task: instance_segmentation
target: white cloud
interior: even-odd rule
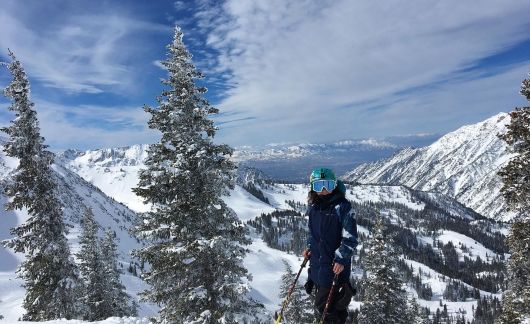
[[[473,89],[479,92],[467,97],[455,85],[472,88],[479,82],[471,79],[455,80],[456,72],[473,64],[479,59],[506,49],[528,37],[530,3],[519,1],[504,1],[488,0],[476,5],[456,0],[438,1],[410,1],[404,2],[264,0],[249,1],[227,0],[222,8],[213,5],[197,16],[203,23],[198,25],[209,31],[209,45],[219,52],[216,71],[227,73],[231,87],[219,107],[236,119],[252,116],[257,118],[223,126],[222,136],[230,142],[241,144],[248,138],[267,141],[306,140],[375,136],[383,130],[385,135],[391,135],[388,125],[407,125],[408,129],[391,129],[398,133],[422,131],[432,132],[440,129],[427,129],[418,116],[432,114],[417,107],[404,109],[405,104],[417,105],[420,100],[439,100],[420,106],[436,110],[433,123],[442,123],[443,132],[453,126],[444,115],[444,109],[451,110],[457,120],[475,114],[477,121],[492,110],[483,106],[464,106],[488,93],[492,89],[484,88]],[[440,80],[448,80],[446,90],[457,91],[458,97],[451,92],[395,94]],[[487,86],[508,90],[502,83],[508,78],[521,80],[526,74],[509,73],[488,79]],[[498,110],[511,109],[497,99]],[[380,118],[390,115],[395,119],[390,122]],[[518,85],[509,92],[516,98]],[[367,107],[385,107],[381,111]],[[446,103],[451,103],[453,107],[441,107]],[[400,113],[391,114],[389,107]]]
[[[44,11],[45,6],[37,6],[33,8],[19,1],[4,1],[0,13],[0,48],[5,49],[10,48],[23,63],[29,75],[43,82],[45,86],[62,89],[72,93],[99,93],[107,91],[115,92],[133,88],[137,76],[128,63],[132,58],[137,58],[145,44],[135,40],[144,34],[168,32],[170,28],[130,17],[122,12],[109,9],[101,12],[68,10],[66,3],[63,14],[47,15]]]
[[[141,107],[107,106],[84,105],[73,107],[50,102],[39,98],[35,98],[35,107],[40,123],[41,135],[45,137],[47,143],[53,150],[70,148],[85,149],[92,149],[106,147],[126,146],[136,144],[154,143],[159,137],[158,133],[148,128],[147,123],[149,116]],[[2,124],[8,124],[5,120]]]
[[[291,140],[297,142],[311,141],[316,142],[331,142],[339,138],[383,137],[406,133],[445,133],[456,129],[465,124],[477,123],[502,111],[508,112],[517,106],[529,105],[518,93],[521,81],[530,67],[530,60],[521,65],[513,66],[503,73],[480,78],[462,79],[449,83],[443,83],[407,94],[385,97],[357,107],[333,108],[322,109],[311,113],[300,111],[299,117],[287,118],[281,112],[269,111],[270,116],[265,116],[253,123],[233,123],[226,127],[223,124],[220,132],[221,139],[238,145],[248,143],[248,139],[257,139],[254,143],[264,143],[274,141]],[[265,142],[258,142],[263,138]]]

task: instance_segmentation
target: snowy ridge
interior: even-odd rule
[[[140,169],[144,167],[143,162],[147,156],[147,145],[135,145],[130,147],[113,149],[105,149],[89,151],[80,151],[68,150],[58,155],[57,161],[64,166],[101,190],[107,195],[126,205],[130,208],[138,212],[146,212],[148,208],[131,190],[138,182],[138,173]]]
[[[65,151],[59,156],[64,160],[70,160],[74,162],[69,165],[75,168],[76,166],[87,165],[105,167],[111,167],[116,165],[129,166],[143,165],[143,162],[147,156],[148,145],[144,144],[145,145],[137,145],[121,148],[107,148],[103,149],[86,151],[70,150]]]
[[[296,209],[300,212],[304,212],[309,188],[307,184],[278,184],[264,178],[263,174],[258,170],[250,168],[239,170],[240,182],[232,191],[230,196],[224,198],[225,202],[235,211],[241,220],[245,221],[256,218],[263,213],[269,213],[276,210]],[[348,186],[347,195],[348,199],[358,203],[371,202],[389,202],[401,204],[413,210],[421,211],[427,203],[445,211],[450,215],[472,222],[478,219],[482,219],[482,216],[445,195],[433,192],[421,192],[402,186],[361,185],[363,186]],[[99,187],[102,191],[128,206],[133,210],[142,211],[146,210],[146,206],[142,204],[130,189],[136,185],[138,180],[137,173],[139,166],[124,165],[117,162],[107,167],[78,163],[76,172]],[[493,256],[497,254],[490,250],[474,251],[475,241],[459,233],[453,236],[453,242],[456,248],[465,245],[468,249],[468,257],[472,257],[489,255]],[[250,248],[252,252],[246,257],[245,264],[249,262],[253,264],[257,259],[266,262],[267,258],[274,258],[274,253],[284,253],[269,248],[270,257],[263,256],[256,258],[254,246],[265,244],[257,237],[253,237],[253,243]],[[241,185],[247,182],[253,182],[268,200],[269,204],[262,202],[245,190]],[[270,295],[271,282],[264,286],[270,287],[263,290],[257,281],[250,284],[256,297]],[[254,279],[261,278],[263,271],[267,272],[270,264],[264,263],[260,267],[250,266]],[[274,311],[273,305],[280,300],[271,300],[272,296],[257,300],[268,306],[269,310]],[[433,240],[426,237],[424,243],[434,246]],[[438,234],[447,242],[446,232]],[[115,188],[122,188],[118,192]],[[422,234],[418,232],[419,238]]]
[[[137,241],[128,233],[137,214],[121,203],[108,196],[101,190],[61,164],[59,158],[57,163],[52,166],[56,174],[60,199],[65,206],[65,218],[71,227],[68,238],[72,254],[79,251],[78,238],[81,230],[79,222],[85,206],[92,208],[96,221],[104,228],[110,227],[115,231],[119,240],[118,244],[119,260],[125,270],[121,278],[129,293],[137,302],[139,292],[147,288],[146,283],[126,271],[131,260],[130,251],[139,247]],[[255,278],[251,283],[251,296],[255,298],[272,312],[278,308],[279,300],[278,294],[281,274],[284,269],[281,260],[286,259],[295,269],[299,264],[299,258],[267,247],[260,238],[254,237],[244,264]],[[101,155],[96,158],[80,155],[92,163],[94,169],[77,168],[78,171],[101,185],[110,193],[122,191],[120,197],[131,206],[141,210],[148,210],[130,189],[136,185],[138,167],[130,156],[110,151],[108,155]],[[22,305],[24,294],[21,281],[16,278],[15,270],[23,259],[22,255],[0,246],[0,313],[9,323],[16,322],[24,312]],[[231,195],[224,200],[234,209],[242,220],[253,218],[260,214],[273,211],[275,208],[260,201],[239,186],[236,186]],[[11,237],[9,229],[27,220],[27,213],[17,211],[0,214],[0,240]],[[154,305],[139,303],[141,307],[139,311],[139,319],[123,319],[111,318],[101,322],[108,323],[148,323],[147,317],[156,315],[158,308]],[[16,167],[17,161],[0,153],[0,176],[2,182],[11,170]],[[123,173],[119,171],[121,167],[111,162],[112,157],[124,158],[121,162],[133,164],[126,167],[129,178],[122,177]],[[70,321],[57,320],[49,323],[60,323],[65,322],[82,323],[76,320]],[[2,194],[0,203],[6,203],[6,198]],[[93,174],[87,170],[96,170]]]
[[[103,184],[101,191],[56,163],[54,168],[67,184],[61,185],[62,196],[64,200],[72,202],[81,199],[94,207],[97,220],[104,226],[110,226],[119,230],[121,259],[125,264],[129,261],[127,254],[131,248],[137,245],[120,226],[129,224],[127,219],[117,211],[125,212],[132,217],[133,213],[122,205],[105,196],[105,190],[109,195],[119,183],[124,187],[130,183],[136,185],[136,172],[131,172],[139,166],[124,166],[126,177],[121,177],[120,165],[108,166],[110,171],[105,171],[105,167],[86,168],[84,175]],[[251,232],[252,244],[248,247],[250,251],[243,262],[253,277],[250,294],[272,312],[279,308],[280,300],[278,295],[281,275],[283,271],[282,259],[288,260],[293,269],[298,269],[301,262],[300,257],[268,247],[262,239]],[[225,201],[238,215],[244,221],[257,217],[262,213],[268,213],[278,209],[292,209],[295,203],[303,211],[309,187],[305,184],[278,184],[270,182],[257,184],[271,203],[267,205],[254,197],[238,184],[229,197],[225,197]],[[371,202],[391,202],[404,205],[413,210],[423,210],[427,201],[444,199],[440,204],[445,208],[453,210],[454,215],[470,221],[475,220],[477,214],[442,194],[423,193],[401,186],[388,186],[363,185],[359,186],[348,186],[347,197],[356,203]],[[442,294],[447,284],[447,278],[433,270],[427,270],[426,266],[419,263],[414,267],[422,267],[425,281],[432,283],[434,295],[432,300],[420,300],[421,305],[430,307],[433,312],[439,307],[437,298]],[[489,255],[494,256],[495,252],[474,243],[472,239],[459,233],[448,232],[439,233],[439,239],[444,241],[452,240],[455,246],[459,247],[463,244],[467,246],[467,255],[472,257]],[[0,313],[10,319],[14,319],[24,311],[20,307],[23,294],[22,288],[16,288],[14,293],[0,293]],[[139,279],[128,274],[121,277],[129,293],[134,295],[144,287]],[[14,277],[13,269],[6,272],[0,272],[0,278],[9,277],[2,281],[2,291],[13,291],[14,282],[18,283]],[[462,309],[469,310],[468,319],[471,314],[470,309],[476,305],[476,301],[458,302],[445,302],[452,313]],[[137,204],[135,196],[130,189],[123,191],[121,198],[124,203],[133,207]],[[72,246],[75,250],[77,235],[74,228],[69,237]],[[145,306],[141,316],[156,314],[155,308],[149,308]],[[74,212],[68,212],[67,216],[74,224],[79,215]],[[424,244],[435,245],[431,237],[423,237]],[[107,319],[104,323],[127,322],[127,320]],[[370,234],[366,228],[359,226],[359,233]],[[303,283],[307,274],[304,270],[299,281]],[[7,311],[8,304],[14,306],[12,313]],[[351,307],[355,308],[359,306],[359,302],[352,302]],[[13,162],[6,159],[3,164],[9,165]],[[249,177],[249,182],[256,179]],[[76,210],[79,206],[70,208]],[[425,274],[429,271],[429,277]]]
[[[375,162],[361,165],[345,175],[345,179],[362,183],[399,184],[423,191],[434,191],[453,197],[465,205],[488,217],[501,220],[508,220],[514,217],[513,213],[505,212],[504,203],[500,195],[501,181],[497,174],[498,170],[509,161],[510,155],[505,144],[497,135],[504,132],[509,121],[509,114],[501,113],[482,122],[472,125],[465,126],[444,136],[429,146],[416,149],[409,148],[403,150],[391,157]]]
[[[317,154],[338,152],[357,151],[367,151],[377,149],[398,149],[399,147],[389,142],[370,138],[371,139],[351,140],[346,140],[328,144],[316,144],[312,143],[292,144],[281,143],[269,144],[263,148],[247,146],[243,146],[239,147],[234,150],[233,159],[238,162],[253,160],[267,160],[280,158],[284,159],[304,157]],[[106,167],[114,166],[118,165],[122,166],[126,165],[130,166],[141,165],[147,156],[148,143],[119,148],[106,148],[94,150],[81,151],[77,150],[66,150],[59,155],[63,161],[69,161],[72,167],[86,165]]]

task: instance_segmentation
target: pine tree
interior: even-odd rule
[[[125,288],[120,279],[121,270],[118,267],[118,256],[116,238],[115,233],[108,228],[101,243],[102,258],[107,290],[104,296],[104,302],[109,309],[110,316],[124,317],[125,316],[137,316],[137,308],[134,303],[129,304],[131,297],[125,292]]]
[[[417,298],[413,298],[408,300],[407,317],[406,323],[415,324],[426,324],[430,323],[430,322],[427,315],[420,307],[416,299]]]
[[[309,297],[306,294],[302,286],[297,283],[289,299],[289,303],[285,308],[283,314],[284,323],[300,324],[309,323],[313,320],[313,316],[312,311],[313,307]],[[291,288],[296,275],[288,263],[284,260],[285,271],[281,279],[282,283],[280,289],[279,297],[283,304],[283,302],[287,296]],[[282,304],[279,305],[281,308]]]
[[[23,305],[26,311],[22,320],[39,321],[63,318],[75,318],[78,314],[76,293],[79,281],[76,267],[71,257],[66,235],[67,229],[64,223],[61,204],[57,197],[56,184],[51,167],[53,160],[53,154],[45,149],[44,140],[40,135],[40,130],[34,105],[29,99],[30,87],[26,74],[21,65],[12,52],[8,52],[13,61],[6,65],[14,78],[4,91],[4,95],[12,100],[9,110],[14,112],[16,117],[9,126],[1,129],[10,136],[3,150],[7,155],[18,159],[19,163],[5,187],[5,194],[12,199],[5,205],[7,210],[26,209],[29,217],[26,222],[12,229],[11,233],[15,237],[3,243],[8,247],[13,248],[16,252],[25,253],[26,258],[17,271],[19,277],[23,279],[26,292]]]
[[[516,155],[499,173],[503,181],[501,192],[507,204],[509,210],[517,211],[518,215],[513,222],[507,240],[511,255],[508,264],[508,290],[504,292],[503,303],[503,310],[501,316],[497,319],[497,323],[518,323],[526,319],[530,320],[530,196],[530,107],[517,108],[510,113],[511,121],[507,127],[508,131],[500,136],[512,149]],[[525,79],[522,84],[521,94],[530,102],[530,79]]]
[[[530,218],[530,106],[527,107],[517,108],[510,113],[511,120],[507,127],[508,131],[504,134],[498,136],[505,141],[516,155],[511,159],[507,165],[500,170],[498,174],[502,177],[503,185],[501,192],[507,204],[508,210],[517,211],[521,213],[521,218]],[[521,93],[530,101],[530,78],[523,81]]]
[[[83,319],[90,321],[103,320],[113,315],[105,297],[108,293],[108,288],[106,277],[98,236],[98,225],[95,220],[92,211],[87,208],[84,214],[82,225],[82,232],[79,240],[80,246],[80,250],[77,256],[79,260],[79,267],[84,282],[83,296],[82,298],[84,311]]]
[[[363,258],[365,268],[368,272],[368,276],[362,285],[364,286],[365,294],[362,305],[360,309],[359,322],[368,324],[397,323],[408,323],[409,314],[407,312],[407,298],[405,290],[403,288],[403,283],[399,276],[397,266],[398,257],[393,247],[393,240],[385,236],[383,219],[380,215],[377,219],[373,229],[373,234],[368,243],[368,250],[367,255]]]
[[[507,239],[507,243],[510,248],[511,255],[508,261],[508,290],[504,292],[503,299],[503,310],[498,320],[498,323],[521,323],[525,318],[530,319],[530,225],[530,220],[524,219],[513,222]]]
[[[255,304],[246,298],[249,287],[245,280],[249,275],[241,262],[247,251],[243,246],[250,243],[243,225],[232,210],[221,199],[234,185],[234,163],[228,159],[233,150],[227,145],[217,145],[212,142],[217,129],[208,117],[219,112],[203,96],[207,89],[194,84],[202,75],[191,62],[191,55],[183,44],[181,28],[176,27],[173,41],[168,47],[168,58],[162,62],[169,72],[169,78],[161,82],[168,87],[157,100],[159,106],[154,108],[146,106],[144,110],[150,114],[149,127],[161,131],[161,140],[149,146],[145,169],[139,172],[139,185],[133,191],[153,207],[142,218],[135,230],[139,239],[143,240],[145,247],[135,252],[135,256],[149,265],[142,276],[152,288],[144,292],[141,297],[161,305],[160,319],[165,322],[188,323],[215,323],[219,321],[232,322],[243,313],[253,316],[260,311],[248,308]]]

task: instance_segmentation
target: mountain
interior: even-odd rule
[[[121,279],[126,288],[127,293],[132,296],[134,300],[139,301],[138,293],[148,287],[139,277],[128,270],[130,266],[139,274],[139,264],[131,258],[130,251],[140,247],[139,243],[129,232],[133,225],[138,213],[148,209],[130,190],[136,183],[136,170],[140,167],[134,159],[142,154],[142,146],[136,146],[127,151],[103,150],[97,155],[85,156],[87,164],[79,163],[76,170],[103,187],[105,192],[72,171],[74,164],[67,167],[63,164],[65,156],[58,157],[52,167],[57,184],[57,192],[64,207],[64,218],[69,228],[67,237],[72,254],[79,251],[79,237],[81,230],[81,221],[85,206],[90,207],[101,229],[110,228],[115,232],[118,239],[119,262],[124,270]],[[245,260],[245,265],[255,277],[251,284],[251,295],[273,312],[278,303],[277,292],[280,284],[274,280],[280,277],[284,269],[282,260],[287,260],[294,268],[299,263],[299,257],[267,247],[259,237],[253,237],[252,244],[248,247],[250,251]],[[22,281],[17,278],[15,271],[24,258],[23,254],[17,253],[0,245],[0,318],[9,323],[15,323],[23,314],[22,302],[25,294]],[[271,212],[275,208],[258,200],[238,185],[227,200],[231,206],[243,220],[253,218],[263,212]],[[11,237],[10,229],[26,221],[28,217],[27,211],[0,212],[0,241]],[[0,142],[0,192],[3,192],[3,186],[9,174],[19,164],[16,159],[5,156]],[[146,318],[156,315],[158,307],[149,303],[140,302],[139,316]],[[107,194],[114,194],[136,210],[128,207]],[[0,204],[4,205],[8,198],[0,193]],[[132,320],[137,323],[149,323],[145,320]],[[268,276],[260,276],[265,268]],[[88,165],[94,166],[94,170],[86,166]],[[108,323],[118,322],[109,319]]]
[[[419,299],[420,304],[434,312],[439,308],[441,299],[452,314],[459,314],[472,321],[473,309],[477,307],[479,297],[486,297],[490,304],[499,297],[504,284],[504,261],[507,251],[504,241],[506,227],[488,219],[443,193],[418,191],[405,186],[381,185],[347,185],[347,198],[352,202],[357,213],[358,227],[361,243],[358,248],[355,275],[359,281],[363,275],[362,264],[363,242],[369,235],[375,214],[380,210],[387,219],[402,254],[401,271],[408,281],[407,290]],[[304,215],[308,186],[304,184],[277,183],[255,168],[242,166],[238,171],[238,180],[236,186],[224,200],[248,226],[252,241],[244,263],[253,277],[251,294],[272,312],[277,309],[280,302],[278,295],[279,279],[282,273],[281,260],[286,258],[294,269],[298,268],[301,261],[298,256],[305,245],[307,234],[307,219]],[[110,195],[138,211],[147,210],[129,189],[136,185],[140,159],[135,158],[145,153],[145,147],[135,146],[130,148],[81,152],[62,157],[65,166],[75,171]],[[354,301],[351,306],[358,309],[359,301]],[[304,271],[300,280],[304,282],[307,275]]]
[[[264,179],[279,179],[292,182],[306,182],[307,175],[314,166],[327,165],[334,167],[337,173],[351,169],[351,167],[366,161],[372,161],[391,154],[399,148],[389,143],[372,140],[363,141],[346,141],[329,144],[273,145],[262,151],[248,148],[235,150],[233,158],[239,165],[238,176],[239,181],[246,177],[253,178],[257,176]],[[148,145],[134,145],[129,147],[92,150],[85,151],[67,150],[58,154],[58,160],[68,168],[99,188],[112,197],[137,211],[142,212],[148,210],[136,196],[130,196],[130,189],[136,186],[138,181],[137,173],[144,166],[143,162],[147,156]]]
[[[492,302],[499,298],[504,282],[504,260],[508,253],[504,242],[505,226],[492,221],[444,194],[433,192],[423,192],[403,186],[375,185],[353,185],[347,184],[347,198],[352,202],[357,213],[358,227],[361,243],[358,248],[354,274],[358,281],[363,277],[362,262],[364,242],[369,235],[375,214],[380,211],[386,218],[402,254],[400,270],[407,279],[407,291],[419,299],[420,304],[434,312],[440,307],[440,299],[452,314],[459,314],[471,321],[479,296]],[[277,183],[265,177],[259,170],[248,168],[239,171],[237,184],[225,201],[249,227],[252,243],[244,263],[253,277],[251,295],[266,306],[272,312],[279,307],[278,287],[283,270],[281,260],[286,258],[295,270],[299,267],[301,260],[297,257],[304,246],[307,233],[307,219],[303,214],[306,208],[307,184]],[[109,194],[119,191],[121,202],[138,209],[138,202],[131,190],[116,190],[137,182],[137,167],[131,156],[143,151],[137,147],[117,151],[95,152],[86,152],[64,161],[69,169],[76,170],[86,179],[96,184]],[[308,274],[304,271],[300,280],[302,284]],[[352,302],[353,309],[359,306],[359,300]],[[357,289],[362,293],[362,285]]]
[[[509,114],[501,113],[482,122],[472,125],[464,126],[453,132],[447,134],[429,146],[420,148],[408,148],[402,150],[390,157],[376,162],[363,164],[343,176],[345,180],[361,183],[399,184],[423,191],[433,191],[445,194],[454,198],[463,204],[490,218],[508,221],[515,215],[505,211],[505,204],[500,194],[500,190],[502,186],[501,179],[496,175],[500,168],[507,163],[511,156],[504,141],[498,138],[497,134],[505,132],[506,126],[509,122]]]
[[[346,197],[352,202],[356,215],[360,242],[353,265],[353,275],[358,293],[350,307],[357,308],[364,293],[362,279],[365,274],[362,258],[366,255],[365,243],[370,234],[377,214],[383,215],[387,228],[387,237],[400,253],[399,271],[407,283],[406,288],[409,294],[417,298],[420,305],[429,308],[431,312],[442,311],[445,305],[453,318],[447,322],[456,323],[456,316],[462,316],[471,321],[479,303],[482,311],[496,303],[505,284],[504,279],[505,274],[504,261],[507,256],[507,248],[504,241],[507,230],[505,225],[488,219],[450,197],[434,192],[423,192],[402,186],[378,185],[347,185]],[[255,185],[277,210],[246,221],[254,234],[262,239],[269,247],[298,255],[304,249],[308,232],[307,217],[303,215],[306,208],[307,185],[297,184],[277,184],[269,182]],[[481,298],[487,300],[487,306],[477,300]],[[485,318],[484,323],[493,323]]]
[[[148,209],[138,197],[132,193],[131,189],[137,185],[138,181],[138,173],[140,169],[144,167],[143,162],[147,156],[148,145],[135,145],[124,148],[112,148],[88,151],[67,150],[57,155],[57,161],[62,165],[79,175],[85,180],[99,188],[109,196],[126,205],[130,208],[138,212],[146,212]]]
[[[420,134],[416,135],[395,136],[380,140],[374,139],[346,140],[330,143],[321,144],[307,143],[290,143],[270,144],[263,147],[244,146],[236,148],[232,158],[243,168],[259,169],[269,179],[293,182],[306,182],[309,171],[313,168],[319,166],[327,166],[333,168],[337,174],[341,174],[363,163],[377,160],[391,155],[406,146],[422,146],[431,143],[440,136],[433,134]],[[134,145],[129,147],[117,148],[109,148],[83,151],[75,150],[69,150],[59,153],[59,158],[71,168],[82,175],[87,171],[87,166],[111,170],[116,166],[125,167],[131,171],[137,166],[142,166],[147,154],[148,145]],[[119,196],[119,190],[126,188],[116,188],[114,193]],[[97,182],[97,178],[90,180]]]
[[[330,167],[338,174],[342,174],[360,164],[377,160],[389,156],[404,147],[409,146],[419,147],[430,144],[440,136],[432,134],[397,136],[380,139],[345,140],[332,143],[288,143],[270,144],[263,147],[256,147],[246,146],[236,148],[233,158],[241,165],[258,168],[273,179],[291,182],[307,182],[309,170],[315,167],[322,166]]]
[[[358,309],[363,290],[359,282],[363,276],[362,258],[365,253],[363,244],[369,235],[375,215],[380,212],[385,218],[401,254],[400,270],[407,281],[407,291],[418,298],[420,304],[434,313],[445,305],[450,314],[472,320],[474,312],[482,304],[477,300],[481,297],[494,304],[504,286],[504,259],[508,256],[503,237],[507,230],[505,225],[490,220],[448,196],[437,192],[422,192],[406,186],[390,185],[347,185],[347,196],[356,209],[360,241],[353,271],[359,294],[350,306],[352,310]],[[281,301],[278,295],[281,276],[284,270],[282,260],[287,260],[293,269],[299,269],[301,261],[299,256],[307,235],[307,219],[303,214],[306,208],[307,184],[278,183],[256,168],[240,166],[236,186],[224,200],[247,226],[252,242],[243,264],[253,277],[250,294],[272,313],[278,309]],[[72,249],[76,251],[81,202],[95,206],[97,220],[103,225],[118,229],[120,239],[120,261],[126,268],[130,261],[128,252],[139,244],[126,232],[134,219],[135,212],[143,212],[149,209],[130,189],[137,185],[139,169],[143,167],[147,146],[137,145],[126,148],[97,150],[84,152],[69,150],[57,155],[55,167],[60,184],[61,200],[70,206],[65,214],[72,227],[69,239]],[[20,255],[0,249],[0,314],[13,321],[24,311],[20,307],[24,291],[13,271],[20,260]],[[142,281],[127,272],[122,277],[129,293],[134,296],[144,287]],[[17,164],[5,157],[0,157],[0,180]],[[14,226],[13,217],[2,217],[3,222],[10,218],[11,223],[1,223],[0,238],[10,237],[5,229]],[[156,314],[156,306],[141,303],[141,316],[150,316]],[[307,279],[307,272],[303,271],[300,280],[301,284]],[[19,212],[17,223],[24,220],[24,214]]]

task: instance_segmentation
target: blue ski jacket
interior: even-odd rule
[[[321,196],[314,202],[310,203],[307,213],[309,217],[309,230],[308,247],[311,253],[310,257],[309,276],[311,280],[319,286],[328,287],[332,285],[334,274],[332,270],[333,261],[344,265],[344,270],[339,274],[338,283],[340,284],[348,281],[351,273],[351,257],[358,243],[356,222],[351,204],[345,197],[345,188],[343,184],[339,182],[339,186],[329,195],[325,196]]]

